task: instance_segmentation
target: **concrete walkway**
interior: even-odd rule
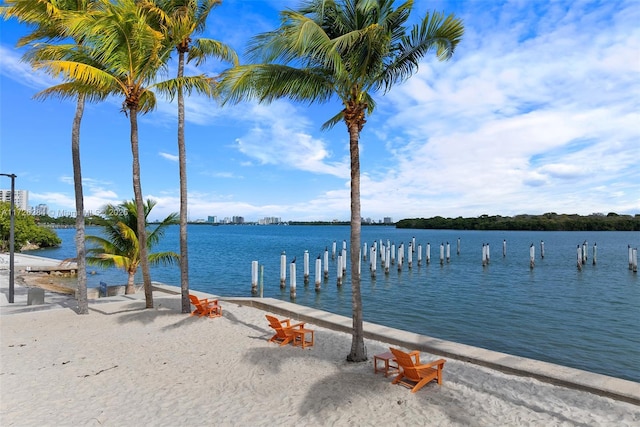
[[[445,357],[469,362],[515,375],[526,376],[565,387],[582,390],[634,404],[640,406],[640,383],[630,381],[549,363],[442,340],[364,321],[364,334],[366,338],[383,342],[413,350],[418,350]],[[325,328],[347,333],[351,332],[352,319],[347,317],[271,298],[226,298],[220,297],[220,301],[253,307],[300,321],[311,323]],[[9,281],[8,264],[3,261],[9,256],[0,253],[0,316],[49,309],[77,309],[77,303],[72,296],[45,291],[44,304],[36,305],[27,305],[28,289],[16,283],[13,304],[8,303]],[[60,263],[56,260],[20,254],[15,254],[16,275],[28,266],[54,266]],[[91,305],[121,300],[128,301],[144,298],[144,294],[140,292],[134,295],[122,295],[89,301]],[[154,291],[174,294],[180,294],[180,288],[154,282]],[[214,297],[200,292],[191,292],[201,297]]]

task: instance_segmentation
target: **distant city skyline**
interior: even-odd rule
[[[438,62],[433,54],[427,55],[417,74],[388,92],[375,94],[376,110],[368,119],[361,136],[361,214],[363,218],[476,217],[484,214],[509,216],[550,212],[584,215],[613,212],[631,214],[640,213],[640,2],[619,0],[597,3],[567,1],[493,2],[416,0],[413,21],[430,10],[454,13],[463,20],[466,34],[450,62]],[[186,132],[189,218],[242,216],[253,221],[272,216],[294,221],[349,221],[350,210],[348,134],[343,123],[324,133],[320,126],[342,108],[337,99],[325,105],[309,105],[280,100],[268,105],[250,103],[221,107],[211,100],[190,96],[186,102]],[[0,173],[16,173],[16,189],[27,189],[32,205],[46,204],[52,212],[75,211],[70,144],[71,123],[76,105],[72,100],[35,101],[32,96],[56,82],[19,61],[25,50],[15,48],[17,40],[31,29],[10,19],[0,27]],[[121,112],[121,98],[86,106],[81,132],[81,150],[85,210],[94,212],[104,205],[132,199],[131,156],[128,121]],[[139,119],[142,195],[157,202],[149,220],[157,220],[179,210],[179,186],[176,105],[160,98],[158,109]],[[226,0],[211,12],[204,36],[229,43],[242,57],[250,37],[278,27],[278,11],[299,6],[298,0],[256,1]],[[210,60],[197,70],[189,63],[186,73],[216,75],[228,66]],[[8,187],[8,179],[1,178],[0,187]],[[175,74],[175,62],[169,66],[169,75]]]

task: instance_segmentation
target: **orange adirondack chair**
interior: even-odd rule
[[[280,320],[275,317],[270,315],[266,315],[267,321],[268,319],[270,326],[277,332],[269,340],[269,342],[277,342],[282,346],[287,344],[293,340],[294,336],[292,331],[297,328],[303,330],[305,323],[299,323],[291,325],[291,319],[286,319]]]
[[[425,364],[420,363],[419,351],[414,351],[407,353],[394,348],[389,348],[395,358],[400,369],[400,374],[391,382],[394,384],[401,384],[411,389],[411,392],[414,393],[431,381],[435,379],[438,384],[442,384],[442,373],[444,365],[446,361],[441,359]]]
[[[222,316],[222,307],[218,303],[217,299],[212,300],[206,299],[198,299],[195,295],[189,294],[190,301],[196,308],[190,315],[197,315],[200,317],[204,316],[211,317],[218,317]]]

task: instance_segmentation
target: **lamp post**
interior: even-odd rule
[[[0,174],[0,176],[6,176],[11,178],[10,212],[10,250],[9,265],[10,269],[9,282],[9,303],[14,303],[14,257],[15,247],[14,249],[15,239],[14,233],[15,227],[14,221],[15,215],[15,182],[16,174]]]

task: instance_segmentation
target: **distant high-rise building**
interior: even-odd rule
[[[233,216],[232,219],[232,223],[235,224],[243,224],[244,222],[244,217],[240,216]]]
[[[266,217],[264,218],[259,220],[258,223],[258,224],[262,225],[279,224],[282,222],[280,217]]]
[[[48,205],[44,204],[38,204],[37,206],[32,208],[32,210],[31,214],[37,216],[49,216]]]
[[[15,208],[19,208],[25,211],[29,210],[28,209],[28,190],[15,190],[14,201]],[[0,190],[0,202],[11,202],[11,190]]]
[[[383,219],[383,223],[386,224],[392,224],[393,222],[392,218],[390,217],[384,217]]]
[[[217,216],[208,216],[207,218],[207,222],[210,223],[215,223],[219,222],[217,220]]]

